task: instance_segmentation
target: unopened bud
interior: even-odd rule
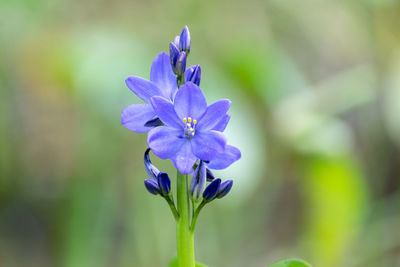
[[[191,47],[191,39],[189,30],[187,26],[185,26],[180,36],[179,43],[179,47],[180,51],[183,51],[187,53],[187,55],[189,55]]]

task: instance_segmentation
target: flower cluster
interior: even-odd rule
[[[159,171],[151,162],[149,156],[150,150],[161,159],[170,159],[178,171],[183,174],[189,174],[193,175],[190,191],[193,200],[197,201],[202,198],[206,202],[223,197],[230,191],[233,181],[229,180],[221,183],[221,179],[215,179],[211,169],[224,169],[241,157],[240,151],[235,147],[227,144],[227,139],[224,131],[230,119],[228,112],[231,104],[231,100],[223,99],[208,105],[204,94],[200,87],[201,73],[201,67],[197,65],[186,68],[187,59],[191,49],[191,40],[189,29],[185,26],[180,36],[176,36],[174,41],[170,43],[169,55],[163,52],[156,56],[152,64],[150,72],[150,81],[136,76],[131,76],[126,79],[126,83],[129,89],[145,102],[144,104],[135,104],[122,109],[121,123],[131,131],[140,133],[147,132],[147,140],[149,148],[145,151],[144,162],[149,178],[145,180],[145,185],[148,191],[153,194],[158,194],[170,200],[171,183],[168,174]],[[206,187],[207,182],[211,183]]]

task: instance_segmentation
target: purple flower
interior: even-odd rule
[[[206,175],[207,181],[212,182],[215,178],[214,174],[213,173],[210,169],[222,170],[228,167],[235,162],[241,158],[241,153],[239,149],[233,146],[229,145],[227,145],[225,151],[216,155],[214,159],[210,161],[205,162],[206,171]]]
[[[131,76],[126,79],[126,83],[129,89],[145,102],[148,104],[136,104],[128,106],[122,110],[121,119],[121,123],[130,130],[136,132],[146,132],[150,130],[155,126],[159,124],[156,117],[156,113],[150,103],[151,97],[156,96],[162,97],[171,101],[172,101],[177,90],[176,76],[171,68],[170,57],[162,51],[154,60],[151,67],[150,77],[150,81],[136,76]]]
[[[239,149],[233,146],[229,145],[227,145],[225,151],[215,156],[215,158],[208,163],[207,162],[207,167],[211,169],[215,169],[219,170],[224,169],[231,165],[233,163],[241,158],[241,153]]]
[[[151,129],[148,135],[148,143],[153,153],[162,159],[171,159],[177,169],[183,174],[189,173],[197,159],[208,161],[214,159],[216,155],[224,152],[226,147],[226,137],[220,130],[226,126],[227,120],[227,112],[231,103],[230,99],[220,100],[208,106],[204,95],[201,89],[196,85],[190,82],[186,82],[175,95],[174,103],[162,97],[157,96],[151,97],[151,102],[158,116],[165,125]]]

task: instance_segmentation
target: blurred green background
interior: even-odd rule
[[[226,170],[217,173],[221,178],[235,180],[233,190],[225,199],[214,202],[200,214],[196,237],[196,258],[212,267],[262,267],[284,257],[300,257],[319,267],[400,267],[400,2],[395,0],[333,1],[302,0],[244,1],[188,1],[22,0],[1,0],[0,9],[0,267],[13,267],[165,266],[175,254],[175,225],[167,205],[162,199],[148,194],[143,185],[146,176],[142,160],[146,145],[146,135],[131,132],[120,125],[120,110],[131,103],[141,103],[123,82],[128,75],[148,77],[152,60],[161,51],[168,51],[169,44],[187,23],[193,36],[189,64],[201,64],[203,71],[201,86],[210,103],[221,98],[232,98],[231,121],[227,131],[230,143],[242,149],[242,159]],[[158,167],[175,177],[171,162],[158,160],[152,157]]]

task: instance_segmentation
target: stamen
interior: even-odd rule
[[[185,124],[185,134],[190,138],[195,135],[195,125],[197,124],[197,120],[193,119],[190,117],[185,117],[182,119]]]

